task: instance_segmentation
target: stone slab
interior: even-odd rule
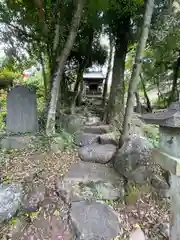
[[[82,146],[80,147],[86,146],[93,143],[97,143],[98,141],[99,136],[98,134],[86,133],[80,133],[76,135],[75,140],[75,144],[78,146]]]
[[[14,135],[12,136],[7,136],[2,138],[0,142],[0,146],[3,148],[10,149],[23,149],[28,148],[33,146],[33,143],[36,138],[36,136],[30,135],[23,135],[25,136],[19,135]]]
[[[96,163],[92,163],[78,161],[80,162],[73,164],[70,168],[68,172],[64,177],[70,181],[74,181],[74,180],[83,182],[96,181],[110,181],[119,180],[119,176],[118,175],[113,168],[108,167],[110,166],[106,166]]]
[[[77,239],[82,240],[110,240],[118,236],[118,235],[120,231],[120,226],[117,215],[111,207],[106,204],[98,202],[92,201],[94,202],[83,201],[81,202],[76,202],[72,203],[71,216],[72,222],[76,231],[77,235]]]
[[[102,134],[110,132],[109,131],[110,126],[108,125],[100,125],[96,126],[85,126],[83,130],[84,130],[85,133],[101,134]]]
[[[102,134],[99,136],[99,140],[100,144],[112,144],[117,145],[118,143],[118,137],[114,134],[116,133],[110,132],[112,133],[108,133]]]
[[[100,164],[96,164],[85,162],[81,162],[72,165],[69,171],[65,176],[63,180],[57,181],[57,190],[59,193],[67,202],[72,201],[80,201],[85,199],[106,200],[112,200],[123,199],[124,195],[124,179],[118,176],[114,169],[108,166],[104,166]]]
[[[104,164],[108,163],[112,158],[116,151],[116,146],[112,144],[106,144],[104,145],[96,143],[94,143],[80,148],[78,149],[78,153],[81,160],[87,162],[94,162]]]
[[[38,126],[37,109],[36,94],[34,90],[25,86],[16,86],[8,93],[7,100],[7,115],[6,130],[7,132],[18,133],[34,133],[38,131]]]

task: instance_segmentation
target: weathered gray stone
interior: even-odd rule
[[[37,111],[36,99],[36,95],[34,91],[27,87],[23,86],[17,86],[11,90],[8,94],[7,99],[7,113],[6,130],[7,132],[18,133],[33,133],[37,132],[38,128]]]
[[[140,136],[144,136],[144,132],[143,128],[144,124],[143,123],[139,118],[137,114],[133,114],[132,120],[130,126],[130,130],[129,130],[131,134],[136,134]]]
[[[110,126],[108,125],[100,125],[96,126],[85,126],[84,128],[84,132],[86,133],[101,134],[108,133],[110,128]]]
[[[65,114],[61,113],[63,114],[60,114],[59,119],[57,124],[58,126],[59,127],[63,129],[70,134],[75,134],[81,132],[81,131],[83,127],[85,122],[85,118],[82,115],[78,114],[70,114],[72,115]]]
[[[119,234],[120,230],[119,226],[118,217],[111,207],[103,203],[92,201],[94,202],[82,201],[80,202],[73,202],[72,204],[71,215],[71,219],[73,224],[76,231],[77,239],[80,240],[95,240],[93,239],[100,240],[110,240],[114,238]]]
[[[86,162],[93,162],[105,164],[110,161],[116,150],[116,146],[111,144],[107,144],[103,145],[96,143],[91,144],[80,148],[78,150],[79,157],[82,158],[80,159]]]
[[[127,178],[134,181],[138,183],[143,183],[152,175],[151,162],[151,151],[153,147],[145,138],[140,137],[136,135],[132,135],[124,144],[121,149],[119,149],[113,160],[113,163],[116,170],[118,172]]]
[[[123,178],[120,178],[113,168],[96,163],[96,164],[84,162],[79,162],[73,165],[72,165],[69,171],[65,176],[64,179],[57,182],[57,191],[65,198],[67,202],[69,201],[73,201],[87,199],[97,199],[112,200],[123,199],[124,193],[124,185]]]
[[[99,143],[102,144],[112,144],[117,145],[118,141],[118,139],[115,133],[111,132],[112,133],[107,133],[99,135]]]
[[[20,185],[12,184],[1,184],[0,187],[0,222],[2,222],[11,218],[15,215],[20,206],[22,197],[22,190]]]
[[[100,118],[95,116],[89,116],[88,118],[87,116],[86,124],[87,126],[94,125],[99,125],[100,123]]]
[[[66,240],[70,240],[74,239],[74,237],[73,233],[70,228],[68,218],[69,209],[63,203],[57,196],[49,196],[48,198],[46,197],[38,211],[36,217],[31,217],[31,224],[27,223],[29,222],[22,221],[26,223],[25,227],[24,228],[22,223],[19,223],[20,226],[19,227],[19,231],[12,231],[11,235],[11,239],[14,240],[20,239],[23,240],[43,240],[47,239],[56,240],[61,239]],[[15,226],[16,229],[18,226]]]
[[[45,187],[42,185],[38,185],[40,186],[32,186],[24,197],[22,201],[22,204],[24,211],[29,212],[33,212],[37,211],[38,208],[40,203],[43,202],[43,201],[45,197]]]
[[[160,164],[160,166],[168,172],[170,176],[167,176],[167,180],[170,185],[170,188],[168,192],[171,200],[171,209],[172,209],[170,226],[171,226],[169,237],[171,239],[178,239],[180,235],[179,221],[180,217],[180,204],[179,206],[180,200],[180,152],[179,148],[180,138],[180,102],[174,102],[166,109],[154,112],[153,114],[146,114],[142,116],[143,119],[146,123],[159,125],[160,140],[159,143],[159,149],[154,149],[152,153],[152,160],[156,163]]]
[[[170,104],[170,105],[167,109],[163,109],[156,111],[152,112],[154,113],[152,115],[151,113],[142,115],[141,118],[148,124],[154,124],[158,125],[162,127],[163,126],[169,128],[179,128],[180,126],[180,102],[174,102]]]
[[[81,147],[86,146],[90,144],[98,142],[98,137],[100,136],[96,134],[84,133],[80,133],[76,135],[75,141],[76,145],[81,146]]]
[[[34,147],[34,142],[36,138],[36,136],[28,135],[14,135],[12,136],[7,136],[2,138],[0,142],[0,146],[3,148],[12,149],[24,149]]]
[[[130,234],[129,240],[145,240],[145,238],[146,240],[145,235],[141,228],[137,228],[133,230]]]

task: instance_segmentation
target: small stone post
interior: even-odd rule
[[[153,150],[152,159],[154,161],[158,164],[162,166],[163,169],[169,171],[170,175],[170,186],[171,208],[172,212],[170,222],[170,240],[180,240],[180,102],[175,102],[170,105],[167,109],[159,111],[154,112],[151,114],[146,114],[141,117],[147,124],[154,124],[159,125],[159,133],[160,135],[159,148]]]

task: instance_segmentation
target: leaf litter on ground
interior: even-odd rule
[[[128,206],[128,205],[119,204],[118,201],[113,208],[118,212],[122,231],[120,237],[121,235],[121,240],[129,240],[129,236],[134,230],[133,226],[138,225],[145,235],[145,239],[150,240],[165,240],[169,239],[169,229],[170,205],[169,199],[160,199],[155,196],[154,192],[148,193],[150,194],[145,194],[134,204]]]
[[[58,154],[51,152],[24,152],[26,151],[20,152],[14,152],[5,155],[7,156],[4,159],[3,164],[0,164],[0,175],[2,179],[8,183],[13,181],[14,182],[25,182],[29,180],[38,179],[42,181],[43,180],[44,185],[48,188],[54,187],[54,182],[57,178],[62,177],[68,170],[71,164],[77,162],[77,154],[72,150],[64,151]]]
[[[21,152],[17,151],[13,151],[9,153],[3,153],[3,160],[0,164],[0,176],[2,180],[8,183],[11,182],[20,182],[24,184],[28,181],[39,181],[44,184],[47,188],[54,189],[55,185],[55,181],[61,177],[62,178],[72,164],[76,162],[78,158],[77,156],[77,152],[73,150],[69,150],[61,153],[56,154],[51,152],[33,152],[25,151]],[[136,203],[137,204],[126,206],[128,205],[116,204],[114,206],[115,210],[118,212],[120,221],[121,229],[120,238],[118,239],[125,240],[129,240],[129,236],[133,231],[133,225],[138,224],[144,233],[147,240],[164,240],[168,239],[167,228],[163,229],[166,223],[168,227],[169,219],[169,201],[167,200],[160,201],[152,197],[152,193],[148,194],[144,194]],[[55,212],[56,215],[60,213]]]

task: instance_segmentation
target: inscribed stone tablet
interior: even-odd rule
[[[8,94],[7,101],[7,124],[6,128],[7,132],[18,133],[34,133],[38,130],[37,111],[36,96],[35,92],[31,89],[27,87],[23,86],[17,86],[11,90]]]

